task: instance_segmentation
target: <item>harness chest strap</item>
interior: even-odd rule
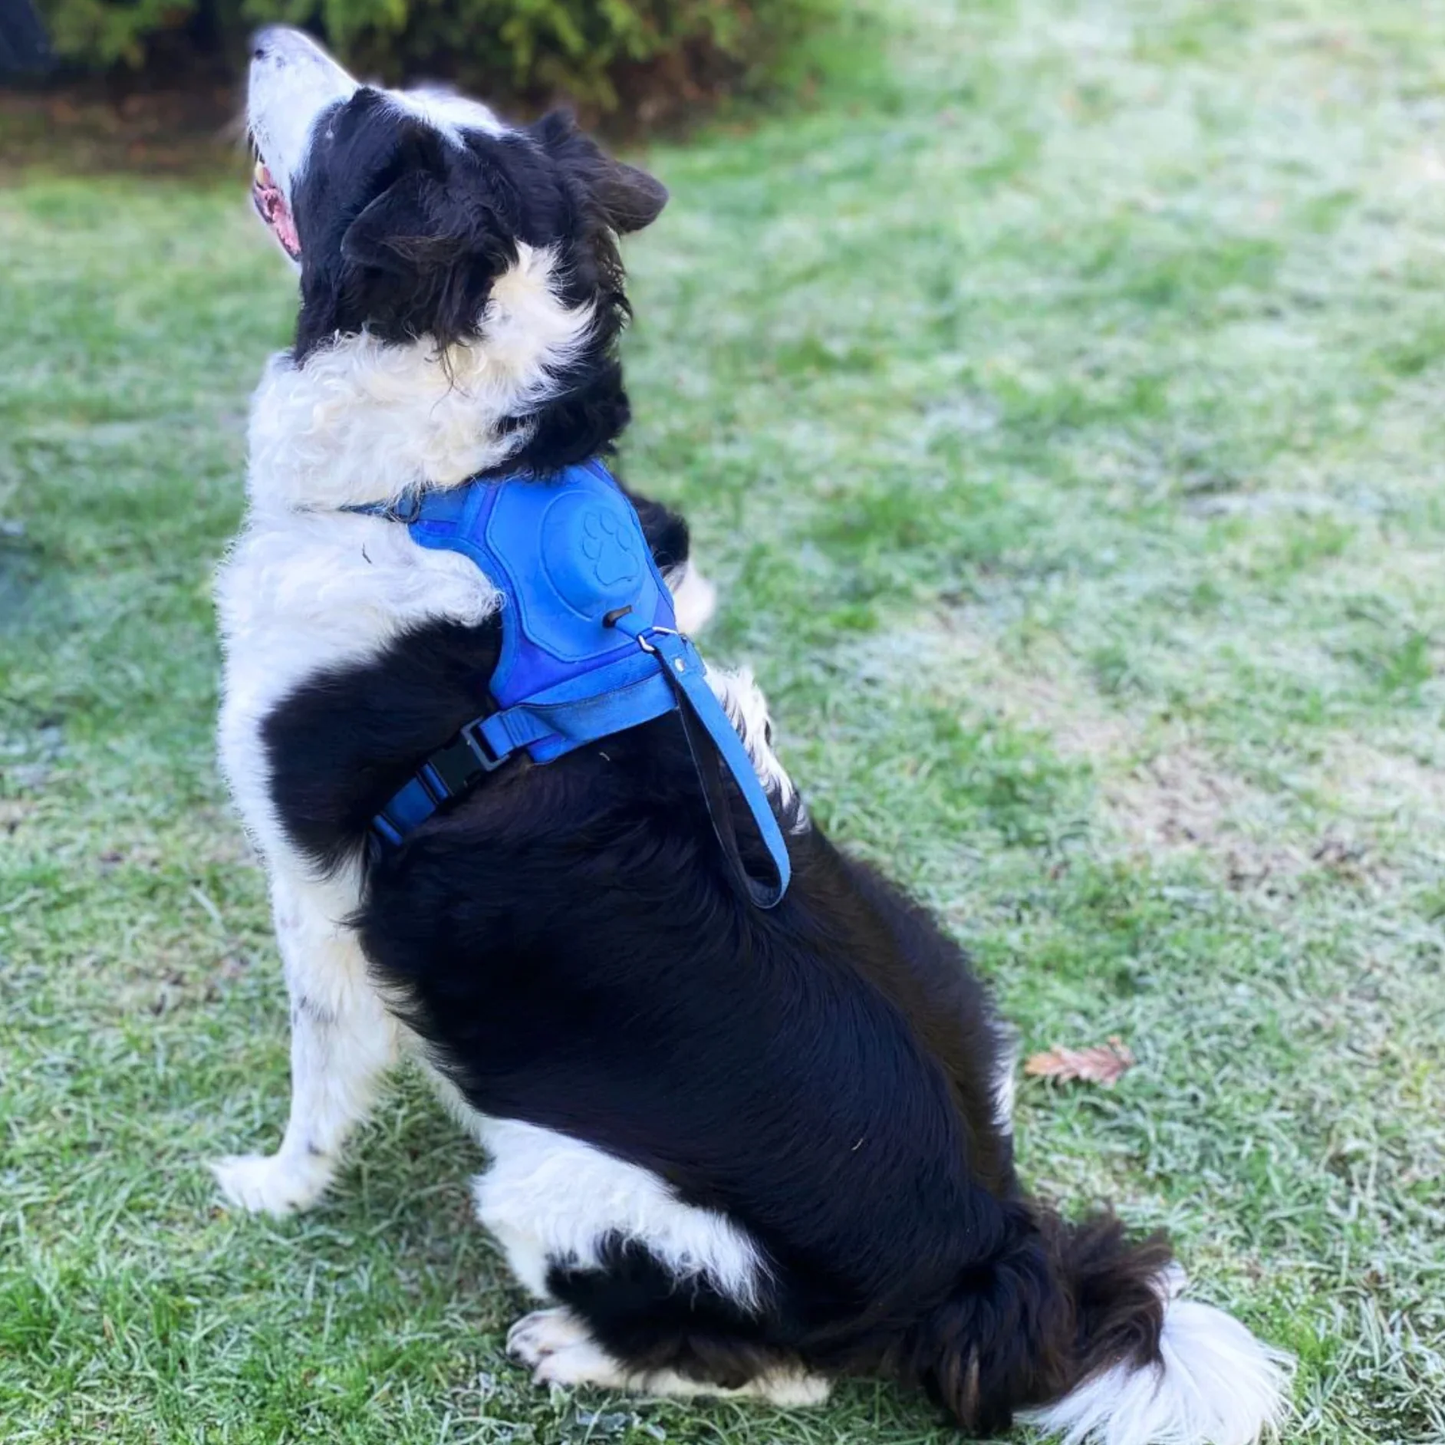
[[[361,506],[348,509],[406,524],[418,545],[464,552],[501,591],[502,648],[489,688],[497,709],[470,721],[450,742],[432,754],[373,820],[372,833],[383,845],[396,846],[448,801],[460,796],[519,751],[543,764],[581,746],[679,710],[715,832],[735,879],[755,905],[769,909],[782,899],[791,877],[786,841],[742,740],[706,680],[706,666],[690,640],[676,630],[672,598],[651,557],[636,512],[601,463],[593,461],[548,478],[517,476],[409,496],[396,506]],[[741,860],[718,762],[732,775],[770,857],[776,880],[765,885],[747,873]]]

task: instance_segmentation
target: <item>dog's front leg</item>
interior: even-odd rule
[[[228,1201],[248,1210],[282,1215],[314,1205],[332,1180],[348,1135],[370,1114],[380,1082],[397,1055],[398,1028],[372,984],[354,931],[337,921],[337,890],[277,878],[273,883],[273,910],[290,999],[292,1095],[289,1120],[280,1149],[272,1155],[229,1156],[211,1166]]]

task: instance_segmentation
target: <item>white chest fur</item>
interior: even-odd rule
[[[416,547],[403,527],[376,518],[257,507],[220,573],[217,591],[225,660],[220,730],[221,762],[246,825],[269,862],[280,863],[288,850],[271,803],[260,732],[267,716],[288,693],[324,670],[373,656],[401,633],[429,622],[450,621],[475,626],[494,609],[498,596],[486,577],[464,555]]]

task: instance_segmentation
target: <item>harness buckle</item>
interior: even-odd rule
[[[465,725],[460,731],[460,736],[470,750],[476,764],[485,772],[489,773],[494,771],[507,761],[506,757],[497,755],[481,730],[484,719],[478,719]]]
[[[429,757],[426,764],[417,774],[433,803],[440,806],[449,799],[465,793],[480,773],[491,773],[506,760],[497,757],[479,730],[479,720],[463,726],[454,739]]]
[[[421,491],[417,489],[409,489],[400,496],[390,508],[390,518],[407,526],[417,520],[422,510],[423,499]]]

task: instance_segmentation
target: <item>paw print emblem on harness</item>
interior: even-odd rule
[[[640,569],[635,549],[635,538],[620,523],[618,518],[610,509],[596,508],[585,513],[579,549],[591,565],[592,572],[599,587],[607,591],[636,578]]]
[[[541,561],[555,594],[574,614],[600,622],[606,613],[636,601],[650,574],[640,527],[620,508],[625,505],[620,497],[616,507],[609,500],[573,492],[561,495],[547,511],[542,530]]]

